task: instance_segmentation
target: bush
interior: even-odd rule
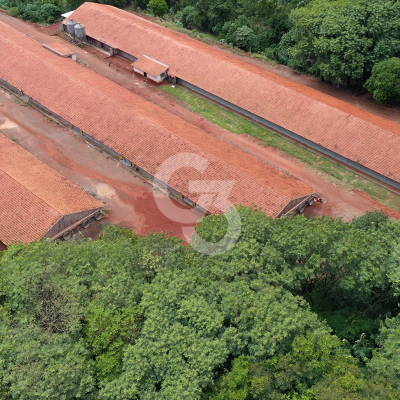
[[[9,15],[13,16],[14,17],[18,17],[18,15],[19,11],[17,7],[12,7],[9,9],[8,10]]]
[[[195,8],[196,7],[190,6],[186,6],[182,11],[181,17],[180,21],[183,27],[186,28],[192,29],[198,26],[198,13]]]
[[[267,59],[272,61],[276,61],[278,54],[278,48],[276,47],[269,47],[265,49],[265,55]]]
[[[53,23],[60,16],[61,12],[60,8],[55,5],[51,3],[47,3],[43,5],[42,6],[40,10],[39,19],[41,21],[45,21],[51,23]]]
[[[236,30],[235,37],[235,44],[240,48],[246,51],[250,49],[254,39],[254,35],[252,29],[245,25],[241,27],[240,27]]]
[[[238,27],[235,23],[229,22],[225,22],[219,34],[219,38],[224,40],[227,43],[233,45],[234,42],[235,44],[235,39],[236,31]]]
[[[386,214],[381,211],[371,211],[360,217],[355,218],[352,222],[354,226],[355,226],[359,229],[367,230],[371,229],[376,230],[389,222],[389,218],[387,214]]]
[[[146,10],[148,4],[148,0],[135,0],[134,5],[135,3],[135,6],[138,11],[142,10]]]
[[[54,23],[60,16],[63,10],[59,6],[51,2],[47,3],[37,2],[36,3],[18,4],[17,6],[11,7],[8,11],[10,15],[16,17],[34,22],[41,22]]]
[[[168,11],[168,6],[165,0],[151,0],[150,2],[150,6],[152,13],[156,16],[163,17]]]
[[[383,103],[389,100],[400,100],[400,58],[394,57],[384,61],[382,61],[375,65],[372,70],[372,75],[365,84],[365,88],[372,93],[375,100],[379,103]]]

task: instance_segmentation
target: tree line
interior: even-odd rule
[[[222,43],[238,47],[246,51],[261,53],[266,57],[302,72],[316,75],[334,85],[357,88],[364,87],[372,93],[377,101],[381,103],[391,100],[400,101],[400,0],[251,0],[206,0],[202,1],[186,0],[153,0],[148,4],[167,2],[170,11],[182,27],[211,33],[219,38]],[[136,0],[135,4],[143,8],[148,0]],[[158,9],[154,8],[153,12],[157,14]],[[165,11],[167,7],[159,9]]]
[[[240,208],[242,231],[238,243],[227,253],[213,257],[200,254],[176,238],[158,234],[143,237],[116,226],[108,226],[98,241],[79,238],[69,242],[51,242],[44,240],[29,244],[12,245],[0,255],[0,399],[72,399],[167,400],[177,399],[204,400],[311,400],[396,399],[400,397],[400,321],[399,314],[400,274],[400,225],[379,212],[372,212],[349,223],[327,217],[306,219],[302,216],[274,220],[256,209]],[[199,223],[196,230],[205,241],[218,241],[226,233],[226,221],[223,216],[208,216]]]

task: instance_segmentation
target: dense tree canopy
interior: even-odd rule
[[[154,234],[146,238],[137,236],[125,229],[109,226],[98,242],[78,238],[70,242],[51,243],[45,240],[27,245],[14,245],[0,255],[0,393],[3,399],[114,399],[133,400],[176,399],[223,400],[300,399],[304,400],[361,399],[394,399],[400,396],[398,297],[400,293],[400,225],[381,213],[370,213],[349,223],[329,218],[308,219],[301,217],[274,220],[257,210],[241,208],[242,231],[238,243],[226,253],[216,256],[201,255],[175,238]],[[203,240],[218,241],[224,234],[224,216],[208,216],[196,228]]]
[[[372,71],[372,75],[367,81],[365,85],[369,92],[373,93],[373,97],[379,104],[391,100],[400,100],[400,58],[394,57],[380,62],[373,67]]]
[[[168,10],[168,6],[165,0],[150,0],[150,7],[152,11],[153,14],[157,16],[162,17],[166,14]]]
[[[314,0],[306,6],[292,11],[290,15],[291,30],[282,38],[281,47],[282,58],[291,66],[302,71],[314,73],[326,80],[338,84],[362,83],[370,76],[373,66],[379,62],[400,54],[400,1],[386,0]]]

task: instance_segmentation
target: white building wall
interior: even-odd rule
[[[162,82],[165,78],[166,77],[166,73],[164,73],[164,76],[161,76],[161,74],[156,77],[153,76],[149,74],[147,74],[147,77],[153,81],[157,83],[158,83]],[[143,76],[144,76],[145,72],[135,67],[134,68],[134,72],[135,72]]]
[[[135,67],[134,68],[134,72],[135,72],[143,76],[144,76],[144,72]]]
[[[160,76],[162,75],[159,75],[156,77],[153,76],[148,74],[147,77],[152,80],[156,82],[157,83],[159,83],[164,80],[165,76],[163,77]]]

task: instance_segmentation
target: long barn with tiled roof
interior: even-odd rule
[[[169,66],[167,74],[188,87],[262,123],[279,132],[368,175],[400,189],[400,125],[382,118],[342,101],[274,74],[223,51],[156,24],[125,11],[106,5],[91,3],[84,3],[65,20],[64,24],[71,19],[85,24],[87,39],[91,42],[133,59],[147,56],[158,62]]]
[[[4,135],[0,132],[0,242],[7,246],[13,243],[34,241],[43,238],[55,239],[64,236],[70,237],[72,229],[83,223],[90,224],[90,218],[99,219],[101,216],[101,210],[105,205],[87,193],[41,161]]]
[[[0,78],[5,86],[21,93],[35,105],[46,109],[87,137],[125,161],[131,167],[153,177],[190,203],[210,212],[217,213],[221,211],[220,206],[214,201],[210,206],[201,194],[204,190],[199,187],[202,181],[214,182],[211,192],[229,193],[228,199],[231,204],[256,205],[273,217],[279,217],[313,200],[314,189],[290,175],[187,122],[88,69],[70,59],[61,57],[46,49],[39,43],[5,24],[0,23],[0,45],[3,51],[0,57]],[[161,164],[179,154],[184,162],[195,167],[193,159],[206,160],[207,168],[200,161],[199,170],[173,162],[163,175],[158,174]],[[189,183],[193,186],[190,190]]]

